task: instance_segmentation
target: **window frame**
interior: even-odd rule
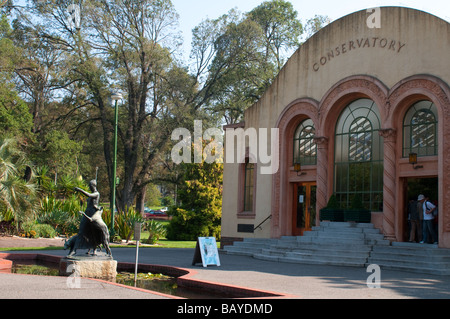
[[[303,166],[312,166],[317,165],[317,145],[314,140],[316,131],[314,123],[311,119],[306,119],[301,122],[297,127],[294,132],[293,141],[293,164],[299,163]],[[304,151],[302,151],[302,146],[304,147]]]
[[[246,148],[246,154],[245,161],[239,164],[238,183],[237,191],[238,193],[237,198],[238,202],[237,209],[237,218],[246,219],[254,219],[256,216],[255,210],[256,202],[257,180],[257,172],[258,164],[253,160],[251,160],[248,154],[248,148]],[[250,164],[253,166],[252,179],[253,184],[251,189],[252,193],[251,198],[252,198],[251,207],[248,206],[246,202],[246,193],[249,187],[246,185],[247,181],[246,174],[248,170],[246,166]]]
[[[374,101],[366,98],[351,101],[341,112],[338,118],[335,129],[334,174],[334,181],[333,190],[342,208],[346,209],[350,208],[351,202],[355,195],[360,195],[363,200],[364,207],[372,211],[382,211],[383,195],[384,155],[384,138],[378,133],[381,129],[380,113],[378,107]]]
[[[410,153],[415,153],[419,157],[438,156],[438,125],[439,119],[436,105],[432,102],[427,100],[422,100],[412,104],[406,112],[403,121],[402,152],[403,158],[408,158]],[[414,146],[414,137],[431,136],[431,132],[434,136],[432,141],[423,146]],[[433,116],[433,121],[421,121],[418,113],[424,113]],[[427,133],[419,134],[414,132],[424,131]],[[413,121],[418,118],[420,119],[417,123],[413,123]]]

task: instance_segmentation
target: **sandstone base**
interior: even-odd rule
[[[67,258],[61,259],[60,263],[59,272],[61,276],[71,276],[71,275],[79,277],[92,278],[107,280],[115,280],[117,273],[117,261],[111,259],[86,257],[85,258],[79,257],[81,258]]]

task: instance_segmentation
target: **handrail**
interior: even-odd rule
[[[262,227],[261,226],[268,220],[272,218],[272,214],[270,215],[263,221],[257,226],[254,228],[254,231],[259,228],[262,230]]]

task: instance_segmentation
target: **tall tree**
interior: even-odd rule
[[[190,112],[182,100],[193,93],[194,85],[184,83],[191,80],[184,69],[179,67],[172,58],[173,44],[179,41],[174,29],[177,21],[177,15],[170,0],[121,1],[121,0],[84,1],[81,10],[81,25],[77,28],[72,28],[70,21],[71,16],[67,10],[72,1],[45,1],[33,0],[31,8],[43,24],[39,26],[34,26],[42,38],[61,49],[67,66],[64,76],[65,84],[60,87],[66,90],[66,103],[74,105],[70,115],[79,117],[80,121],[77,129],[97,121],[101,126],[104,157],[110,183],[112,176],[112,168],[113,110],[110,106],[109,99],[111,91],[118,90],[124,93],[124,101],[120,103],[119,144],[119,159],[121,164],[118,170],[121,180],[118,195],[120,207],[124,208],[133,204],[136,198],[144,198],[146,186],[152,181],[152,171],[156,160],[168,145],[172,129],[179,125],[178,118],[187,119]],[[180,102],[185,110],[178,109]]]
[[[7,136],[22,139],[27,139],[31,138],[32,121],[28,106],[19,96],[16,91],[16,87],[13,80],[15,66],[21,59],[20,55],[21,53],[20,49],[14,45],[12,38],[12,31],[5,14],[0,17],[0,133],[3,137]]]
[[[263,3],[249,12],[243,15],[234,10],[214,20],[206,20],[193,30],[193,48],[192,55],[196,62],[197,77],[203,86],[199,93],[203,95],[210,110],[221,114],[228,125],[241,121],[245,110],[259,99],[271,84],[283,66],[287,58],[300,46],[303,27],[291,3],[283,0],[271,0]],[[307,21],[308,31],[312,30],[316,31],[328,21],[325,17],[318,16]]]
[[[197,77],[203,85],[199,92],[212,112],[217,112],[223,116],[227,124],[231,124],[241,121],[245,109],[257,101],[272,82],[284,63],[286,55],[299,47],[299,38],[302,33],[302,26],[291,3],[281,0],[271,0],[263,3],[245,15],[233,10],[215,20],[206,20],[193,30],[193,48],[192,55],[196,62]]]
[[[298,14],[290,2],[282,0],[271,0],[263,3],[248,13],[248,17],[259,24],[262,30],[264,35],[266,54],[267,59],[273,59],[279,72],[284,64],[283,53],[290,52],[290,50],[299,48],[300,42],[300,37],[303,32],[303,28],[301,23],[297,16]]]
[[[304,34],[306,39],[310,38],[312,35],[331,22],[331,19],[327,16],[315,15],[314,18],[311,18],[306,21],[305,28],[305,34]]]

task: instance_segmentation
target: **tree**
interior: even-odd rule
[[[69,175],[73,177],[77,177],[80,175],[79,164],[80,155],[84,144],[70,139],[67,133],[61,130],[52,130],[42,138],[42,141],[37,146],[33,148],[33,159],[37,166],[47,165],[56,175]]]
[[[227,124],[232,124],[241,121],[244,112],[247,108],[258,100],[271,84],[273,80],[284,64],[286,56],[299,47],[302,30],[302,26],[291,3],[280,0],[266,1],[248,13],[243,15],[234,10],[215,20],[206,20],[193,30],[193,47],[192,56],[196,62],[196,77],[203,85],[199,92],[211,112],[216,112],[223,116]]]
[[[11,139],[2,139],[0,142],[0,209],[4,211],[9,210],[13,212],[14,217],[17,227],[19,222],[25,221],[32,216],[35,203],[36,186],[25,172],[31,169],[23,153],[18,149],[15,141]]]
[[[171,44],[178,41],[172,30],[176,23],[177,15],[170,0],[116,1],[84,1],[82,11],[82,24],[79,29],[72,29],[67,21],[69,1],[51,1],[45,2],[34,0],[30,9],[43,21],[42,25],[33,27],[44,40],[63,51],[67,71],[63,74],[64,82],[61,87],[69,93],[66,97],[66,104],[73,104],[70,115],[78,117],[77,131],[93,122],[98,122],[101,126],[103,152],[110,184],[112,180],[112,166],[113,110],[109,106],[109,99],[111,90],[123,91],[125,99],[120,107],[119,140],[119,174],[121,181],[118,192],[120,208],[131,206],[137,197],[137,208],[142,211],[146,187],[152,180],[152,170],[158,157],[164,152],[170,139],[172,129],[179,126],[179,118],[186,120],[190,112],[184,101],[193,89],[185,70],[177,65],[171,56]],[[179,110],[180,102],[184,109]]]
[[[263,32],[265,41],[266,57],[269,60],[274,60],[278,71],[284,66],[283,51],[288,52],[292,49],[297,49],[300,44],[300,37],[303,32],[302,24],[297,17],[297,12],[291,3],[283,0],[274,0],[264,2],[260,5],[248,13],[248,17],[259,24]]]
[[[199,164],[183,164],[185,169],[185,181],[178,194],[178,197],[181,202],[180,206],[174,206],[169,209],[169,214],[172,218],[168,226],[167,233],[167,238],[173,240],[194,240],[198,237],[215,237],[219,239],[220,235],[222,196],[223,164],[215,163],[203,163]]]
[[[311,37],[312,35],[331,22],[331,19],[327,16],[315,15],[314,18],[308,19],[305,25],[305,38],[307,39]]]
[[[149,206],[160,206],[161,204],[161,194],[159,190],[156,185],[152,184],[149,184],[147,188],[146,205]]]
[[[215,20],[207,19],[193,30],[193,48],[191,56],[195,61],[195,76],[200,88],[197,95],[197,100],[194,100],[196,107],[203,103],[209,112],[223,116],[228,124],[236,123],[242,118],[243,110],[257,100],[270,82],[274,75],[272,66],[265,63],[265,59],[262,48],[263,46],[261,29],[255,22],[248,19],[244,19],[240,13],[235,10],[231,11]]]
[[[20,98],[15,90],[15,86],[12,80],[15,66],[20,58],[20,50],[16,47],[11,39],[12,31],[5,15],[0,17],[0,131],[2,136],[16,137],[21,138],[31,138],[32,119],[28,107],[24,101]]]
[[[16,18],[13,22],[13,30],[11,38],[14,42],[16,47],[20,50],[20,58],[16,62],[14,67],[15,81],[19,94],[29,103],[30,109],[33,119],[33,133],[39,134],[49,125],[53,122],[54,118],[48,115],[55,111],[54,100],[57,96],[57,92],[64,86],[60,75],[65,73],[65,66],[61,63],[63,60],[61,56],[63,53],[59,45],[50,42],[48,39],[40,37],[38,32],[39,28],[34,29],[25,23],[30,17],[23,15]]]
[[[271,83],[284,62],[286,52],[297,47],[301,25],[290,3],[280,0],[267,1],[244,16],[233,10],[218,19],[203,21],[193,32],[192,66],[187,67],[173,57],[180,40],[176,30],[178,17],[171,0],[82,0],[80,25],[75,29],[70,22],[70,14],[67,9],[74,2],[69,0],[29,0],[26,7],[16,7],[13,33],[8,36],[20,54],[15,63],[10,63],[19,94],[28,104],[32,115],[31,126],[17,125],[32,131],[36,146],[31,152],[36,162],[53,153],[58,161],[50,164],[57,170],[64,166],[74,171],[94,174],[94,167],[99,167],[99,182],[106,193],[112,182],[114,111],[109,101],[112,91],[122,91],[124,98],[119,104],[118,175],[120,179],[117,195],[120,208],[124,209],[136,203],[137,210],[142,211],[148,184],[162,182],[177,186],[183,175],[182,169],[170,163],[171,133],[175,128],[182,127],[192,130],[194,119],[203,120],[205,126],[216,126],[222,123],[222,117],[230,124],[240,121],[246,108],[258,100]],[[57,154],[68,154],[71,160]],[[40,150],[51,150],[44,155]],[[5,46],[5,51],[13,52]]]
[[[224,116],[228,124],[232,124],[240,121],[244,111],[249,106],[258,100],[271,83],[275,75],[275,69],[273,64],[267,61],[263,51],[262,33],[260,27],[253,21],[249,19],[245,19],[237,24],[232,23],[228,25],[224,33],[216,40],[215,45],[217,53],[211,65],[210,70],[210,74],[219,74],[221,68],[223,73],[215,81],[212,99],[211,97],[212,110],[219,112]]]

